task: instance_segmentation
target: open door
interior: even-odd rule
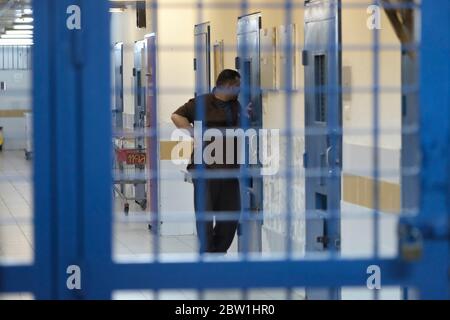
[[[243,110],[251,101],[253,112],[252,118],[248,121],[245,117],[241,117],[241,125],[244,130],[251,128],[257,131],[262,127],[262,101],[260,83],[260,43],[261,13],[246,15],[238,18],[237,38],[238,54],[236,61],[236,67],[239,71],[241,75],[241,92],[239,100]],[[263,205],[263,182],[261,176],[253,176],[249,178],[242,179],[241,188],[243,195],[243,205],[242,209],[246,213],[259,216],[253,217],[250,221],[245,219],[245,215],[239,226],[238,233],[239,238],[238,245],[239,252],[261,252],[262,248],[261,230],[262,220],[261,218]],[[245,168],[253,170],[260,169],[260,164],[249,164],[248,158],[251,153],[255,157],[259,153],[257,140],[255,136],[251,143],[246,139],[245,153],[247,158],[245,164]]]

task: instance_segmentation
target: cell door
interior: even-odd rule
[[[209,22],[195,25],[194,30],[195,56],[194,60],[195,82],[195,96],[209,93],[211,91],[210,68],[210,26]]]
[[[134,67],[133,71],[134,81],[134,96],[135,100],[134,117],[134,130],[136,134],[135,143],[135,148],[144,151],[146,143],[144,134],[146,114],[146,72],[145,68],[146,64],[146,40],[135,41],[134,52]],[[147,195],[144,183],[135,184],[135,201],[140,205],[143,210],[145,210],[147,205]],[[136,165],[139,173],[143,175],[146,167],[142,165]]]
[[[255,13],[238,18],[237,36],[238,56],[236,60],[236,67],[239,71],[241,75],[241,92],[239,100],[243,110],[251,101],[253,110],[253,114],[251,118],[241,117],[241,125],[244,130],[251,129],[259,130],[262,126],[262,104],[260,82],[260,43],[261,13]],[[243,194],[243,218],[239,227],[238,233],[239,237],[238,247],[240,252],[260,252],[262,247],[261,234],[261,228],[262,220],[258,216],[248,220],[246,214],[257,215],[262,215],[262,199],[263,189],[261,176],[253,175],[249,178],[245,178],[241,180],[241,190]],[[257,158],[258,154],[258,146],[256,137],[254,136],[246,141],[245,151],[246,157],[245,165],[242,170],[249,169],[253,173],[260,169],[258,162],[251,164],[250,157]],[[241,113],[246,114],[245,109]]]
[[[114,70],[115,92],[115,102],[113,112],[114,118],[114,122],[116,129],[121,130],[123,127],[123,113],[124,109],[123,94],[123,43],[117,43],[114,47]]]
[[[342,126],[340,89],[341,83],[341,56],[339,50],[339,46],[341,42],[340,29],[340,0],[312,0],[305,2],[305,40],[303,58],[305,77],[305,154],[304,159],[306,175],[305,185],[307,218],[306,223],[306,253],[330,250],[338,252],[340,247],[340,239],[341,159],[342,142],[341,131]],[[320,299],[338,298],[337,291],[330,293],[327,289],[327,293],[310,292],[309,298]]]

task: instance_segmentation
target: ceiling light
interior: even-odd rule
[[[30,8],[25,8],[23,11],[23,13],[27,15],[31,15],[33,12],[34,11]]]
[[[6,30],[6,34],[17,35],[32,35],[33,33],[33,31],[31,30]]]
[[[16,23],[31,23],[35,20],[31,17],[23,17],[21,18],[17,18],[13,21]]]
[[[5,34],[0,36],[2,40],[3,39],[31,39],[34,37],[31,35],[11,35]]]
[[[18,30],[30,30],[34,29],[34,26],[32,25],[15,25],[14,24],[13,29]]]
[[[123,13],[125,10],[122,8],[110,8],[109,11],[111,13]]]

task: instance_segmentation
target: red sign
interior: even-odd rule
[[[146,163],[146,154],[141,152],[128,152],[127,155],[126,159],[126,163],[129,165],[145,165]]]

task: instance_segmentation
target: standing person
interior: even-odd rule
[[[197,233],[200,239],[200,252],[207,252],[226,253],[234,238],[239,221],[238,216],[240,212],[240,188],[238,178],[231,177],[217,178],[203,178],[203,190],[200,185],[200,179],[194,176],[194,203],[197,219]],[[202,95],[190,100],[172,114],[171,119],[178,129],[187,129],[193,137],[193,127],[194,121],[201,121],[204,129],[218,129],[222,131],[227,128],[237,128],[240,122],[239,118],[241,107],[238,98],[240,91],[240,75],[237,71],[226,69],[219,74],[213,93]],[[223,148],[223,164],[213,163],[204,165],[206,175],[211,170],[238,169],[236,143],[234,143],[234,159],[232,164],[226,162],[226,153],[231,151]],[[225,215],[229,213],[234,215],[225,221],[217,220],[214,226],[211,217],[206,221],[202,221],[200,215],[201,210],[205,212],[204,218],[208,213],[219,212]],[[188,166],[189,172],[200,167],[194,161],[194,152],[191,158],[191,162]],[[246,111],[251,113],[250,103]],[[203,119],[199,119],[199,114],[203,114]],[[198,108],[203,108],[203,112],[199,112]],[[200,203],[201,198],[204,202]],[[203,238],[201,233],[203,230]]]

